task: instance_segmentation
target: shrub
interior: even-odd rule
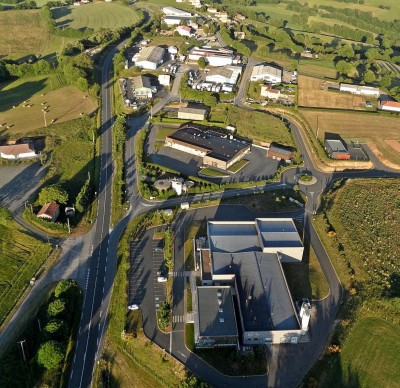
[[[66,304],[64,300],[60,299],[56,299],[48,305],[47,313],[49,317],[56,317],[60,316],[66,312]]]
[[[44,328],[43,331],[44,336],[48,339],[61,340],[65,339],[66,331],[66,325],[64,321],[59,319],[56,319],[49,321]]]
[[[52,340],[44,343],[39,348],[37,356],[37,363],[47,369],[53,369],[60,365],[64,358],[64,354],[65,350],[63,345],[56,341]]]
[[[64,279],[59,282],[56,287],[54,293],[55,298],[66,297],[71,297],[75,296],[79,289],[77,284],[76,281],[72,280],[66,280]]]

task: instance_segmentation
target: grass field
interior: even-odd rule
[[[39,10],[16,10],[8,12],[0,12],[0,53],[12,59],[18,59],[27,55],[34,54],[38,57],[54,53],[60,50],[63,42],[66,43],[72,39],[67,38],[63,38],[50,33],[43,18],[42,17]]]
[[[54,74],[47,76],[41,76],[19,79],[12,82],[0,84],[1,91],[0,98],[0,123],[2,126],[0,130],[1,136],[15,139],[33,130],[45,127],[44,114],[42,110],[47,105],[46,122],[49,127],[54,119],[56,123],[60,123],[81,117],[81,113],[91,113],[97,108],[97,103],[90,97],[85,98],[87,94],[83,93],[73,86],[63,86],[63,79],[58,75]],[[27,101],[26,105],[23,101]]]
[[[351,94],[338,91],[332,91],[328,90],[330,83],[319,78],[316,78],[303,75],[299,75],[298,80],[298,106],[305,107],[324,108],[365,110],[365,101],[372,99]]]
[[[130,7],[128,7],[116,2],[110,3],[92,3],[79,6],[73,6],[56,8],[52,10],[53,16],[56,21],[56,27],[68,27],[76,29],[90,28],[96,31],[102,28],[116,29],[122,27],[126,27],[131,26],[138,21],[138,14]]]
[[[372,141],[383,155],[383,157],[394,163],[400,163],[400,153],[395,150],[391,145],[385,142],[385,140],[395,140],[400,141],[400,118],[393,115],[385,115],[363,112],[340,112],[306,109],[298,109],[310,125],[315,135],[319,127],[318,138],[322,140],[324,139],[325,132],[329,132],[336,133],[347,139],[367,139]],[[384,130],[379,130],[379,128],[384,128]]]
[[[335,79],[337,77],[337,73],[335,69],[333,61],[320,60],[316,59],[301,59],[299,62],[298,69],[299,73],[312,76],[320,77],[331,78]]]
[[[11,222],[6,226],[0,225],[0,324],[3,322],[7,315],[19,298],[24,290],[28,285],[30,280],[49,255],[52,249],[50,246],[30,236],[27,231],[18,224]]]

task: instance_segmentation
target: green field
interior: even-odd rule
[[[63,27],[69,27],[75,29],[90,28],[96,31],[102,28],[116,29],[122,27],[130,27],[138,21],[138,14],[130,7],[128,7],[116,2],[110,3],[92,3],[79,6],[60,7],[52,10],[53,16],[56,21],[56,26],[60,28]]]
[[[2,323],[29,283],[30,280],[49,255],[52,249],[50,246],[29,235],[28,231],[23,228],[18,224],[10,221],[6,226],[0,224],[0,324]]]
[[[63,44],[71,40],[70,38],[63,38],[50,33],[45,21],[41,15],[39,10],[12,10],[14,11],[0,12],[0,53],[12,59],[18,59],[25,56],[33,54],[38,57],[42,57],[48,55],[53,54],[60,50]]]
[[[86,98],[87,94],[80,91],[75,86],[64,86],[64,80],[59,74],[50,74],[50,75],[25,78],[18,79],[10,82],[0,84],[0,123],[2,126],[2,135],[12,139],[16,139],[34,130],[45,127],[44,115],[42,109],[47,106],[46,123],[49,127],[53,119],[56,123],[60,123],[81,117],[81,113],[91,114],[96,108],[97,104],[93,98],[89,97]]]

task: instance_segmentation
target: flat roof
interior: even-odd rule
[[[151,86],[150,80],[148,77],[142,76],[136,76],[138,77],[133,77],[133,82],[135,89],[144,88],[149,88],[150,90]]]
[[[262,64],[254,66],[251,76],[253,77],[256,76],[266,74],[273,76],[277,76],[277,77],[282,75],[282,69],[269,65]]]
[[[238,291],[240,308],[245,331],[293,330],[294,329],[299,329],[299,325],[286,282],[277,254],[257,252],[223,253],[214,252],[212,263],[214,275],[235,274]]]
[[[302,247],[302,243],[300,237],[292,219],[264,219],[258,218],[256,220],[262,241],[263,247]]]
[[[199,326],[199,335],[203,337],[215,337],[238,336],[235,312],[232,294],[232,290],[230,286],[199,286],[197,290],[198,316]]]
[[[329,139],[325,140],[325,146],[329,146],[330,149],[335,152],[348,152],[346,148],[341,140],[333,139]]]
[[[294,151],[289,149],[283,148],[285,147],[274,146],[270,146],[268,151],[274,152],[277,153],[288,156],[294,153]]]
[[[210,129],[191,126],[187,126],[178,130],[171,135],[166,137],[166,139],[178,142],[180,144],[186,144],[195,148],[209,151],[207,155],[216,159],[227,162],[245,149],[249,148],[249,144],[244,144],[236,140],[227,138],[223,133],[220,133]]]
[[[207,114],[207,110],[203,108],[196,108],[182,107],[178,109],[178,112],[190,113],[195,114]]]
[[[147,61],[156,63],[160,61],[163,57],[165,52],[164,48],[156,46],[147,46],[149,47],[145,47],[140,51],[139,56],[136,62],[140,62]]]

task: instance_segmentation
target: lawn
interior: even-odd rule
[[[96,31],[102,28],[116,29],[122,27],[130,27],[138,21],[138,15],[131,7],[125,6],[118,2],[106,3],[98,3],[86,4],[78,7],[74,6],[62,7],[52,9],[53,17],[56,21],[56,27],[69,27],[75,29],[90,28]]]
[[[217,170],[210,168],[205,168],[201,170],[200,169],[199,176],[203,176],[217,178],[221,178],[228,177],[229,175]]]
[[[33,54],[38,57],[42,57],[60,50],[63,42],[65,43],[71,40],[70,38],[63,38],[50,33],[45,21],[41,15],[40,10],[12,10],[14,11],[0,12],[0,53],[4,54],[13,59],[18,59],[25,56]]]
[[[326,132],[336,133],[347,139],[364,139],[371,140],[388,160],[394,163],[400,163],[400,153],[384,141],[386,140],[400,140],[400,118],[393,115],[389,115],[363,112],[343,112],[319,110],[307,109],[298,109],[310,125],[315,135],[319,127],[318,137],[322,142]],[[392,152],[384,152],[389,149]],[[384,130],[379,130],[379,128],[384,128]]]
[[[83,93],[73,86],[63,86],[64,82],[62,76],[55,74],[33,77],[20,79],[11,82],[0,84],[1,91],[0,98],[0,122],[4,135],[11,139],[17,139],[34,130],[45,127],[45,117],[47,126],[50,127],[53,119],[58,123],[80,118],[82,113],[91,114],[97,107],[95,100]],[[42,110],[46,105],[48,113],[45,116]]]
[[[333,61],[322,60],[314,59],[303,59],[299,61],[298,69],[299,73],[300,73],[312,76],[336,79],[337,75],[337,71],[335,69]]]
[[[206,228],[205,224],[199,221],[196,221],[188,226],[185,230],[184,256],[185,260],[185,271],[194,271],[194,262],[193,239],[197,237],[206,236]]]
[[[235,163],[228,169],[231,173],[235,174],[241,170],[243,168],[249,163],[249,161],[245,159],[243,159]]]
[[[28,231],[15,222],[9,222],[6,226],[0,225],[0,324],[2,323],[29,283],[31,279],[51,253],[52,247],[31,236]]]
[[[230,105],[229,116],[226,124],[233,125],[237,130],[237,134],[241,136],[250,138],[260,143],[270,143],[274,141],[283,145],[296,147],[290,132],[282,121],[271,115],[262,112],[258,112]]]

